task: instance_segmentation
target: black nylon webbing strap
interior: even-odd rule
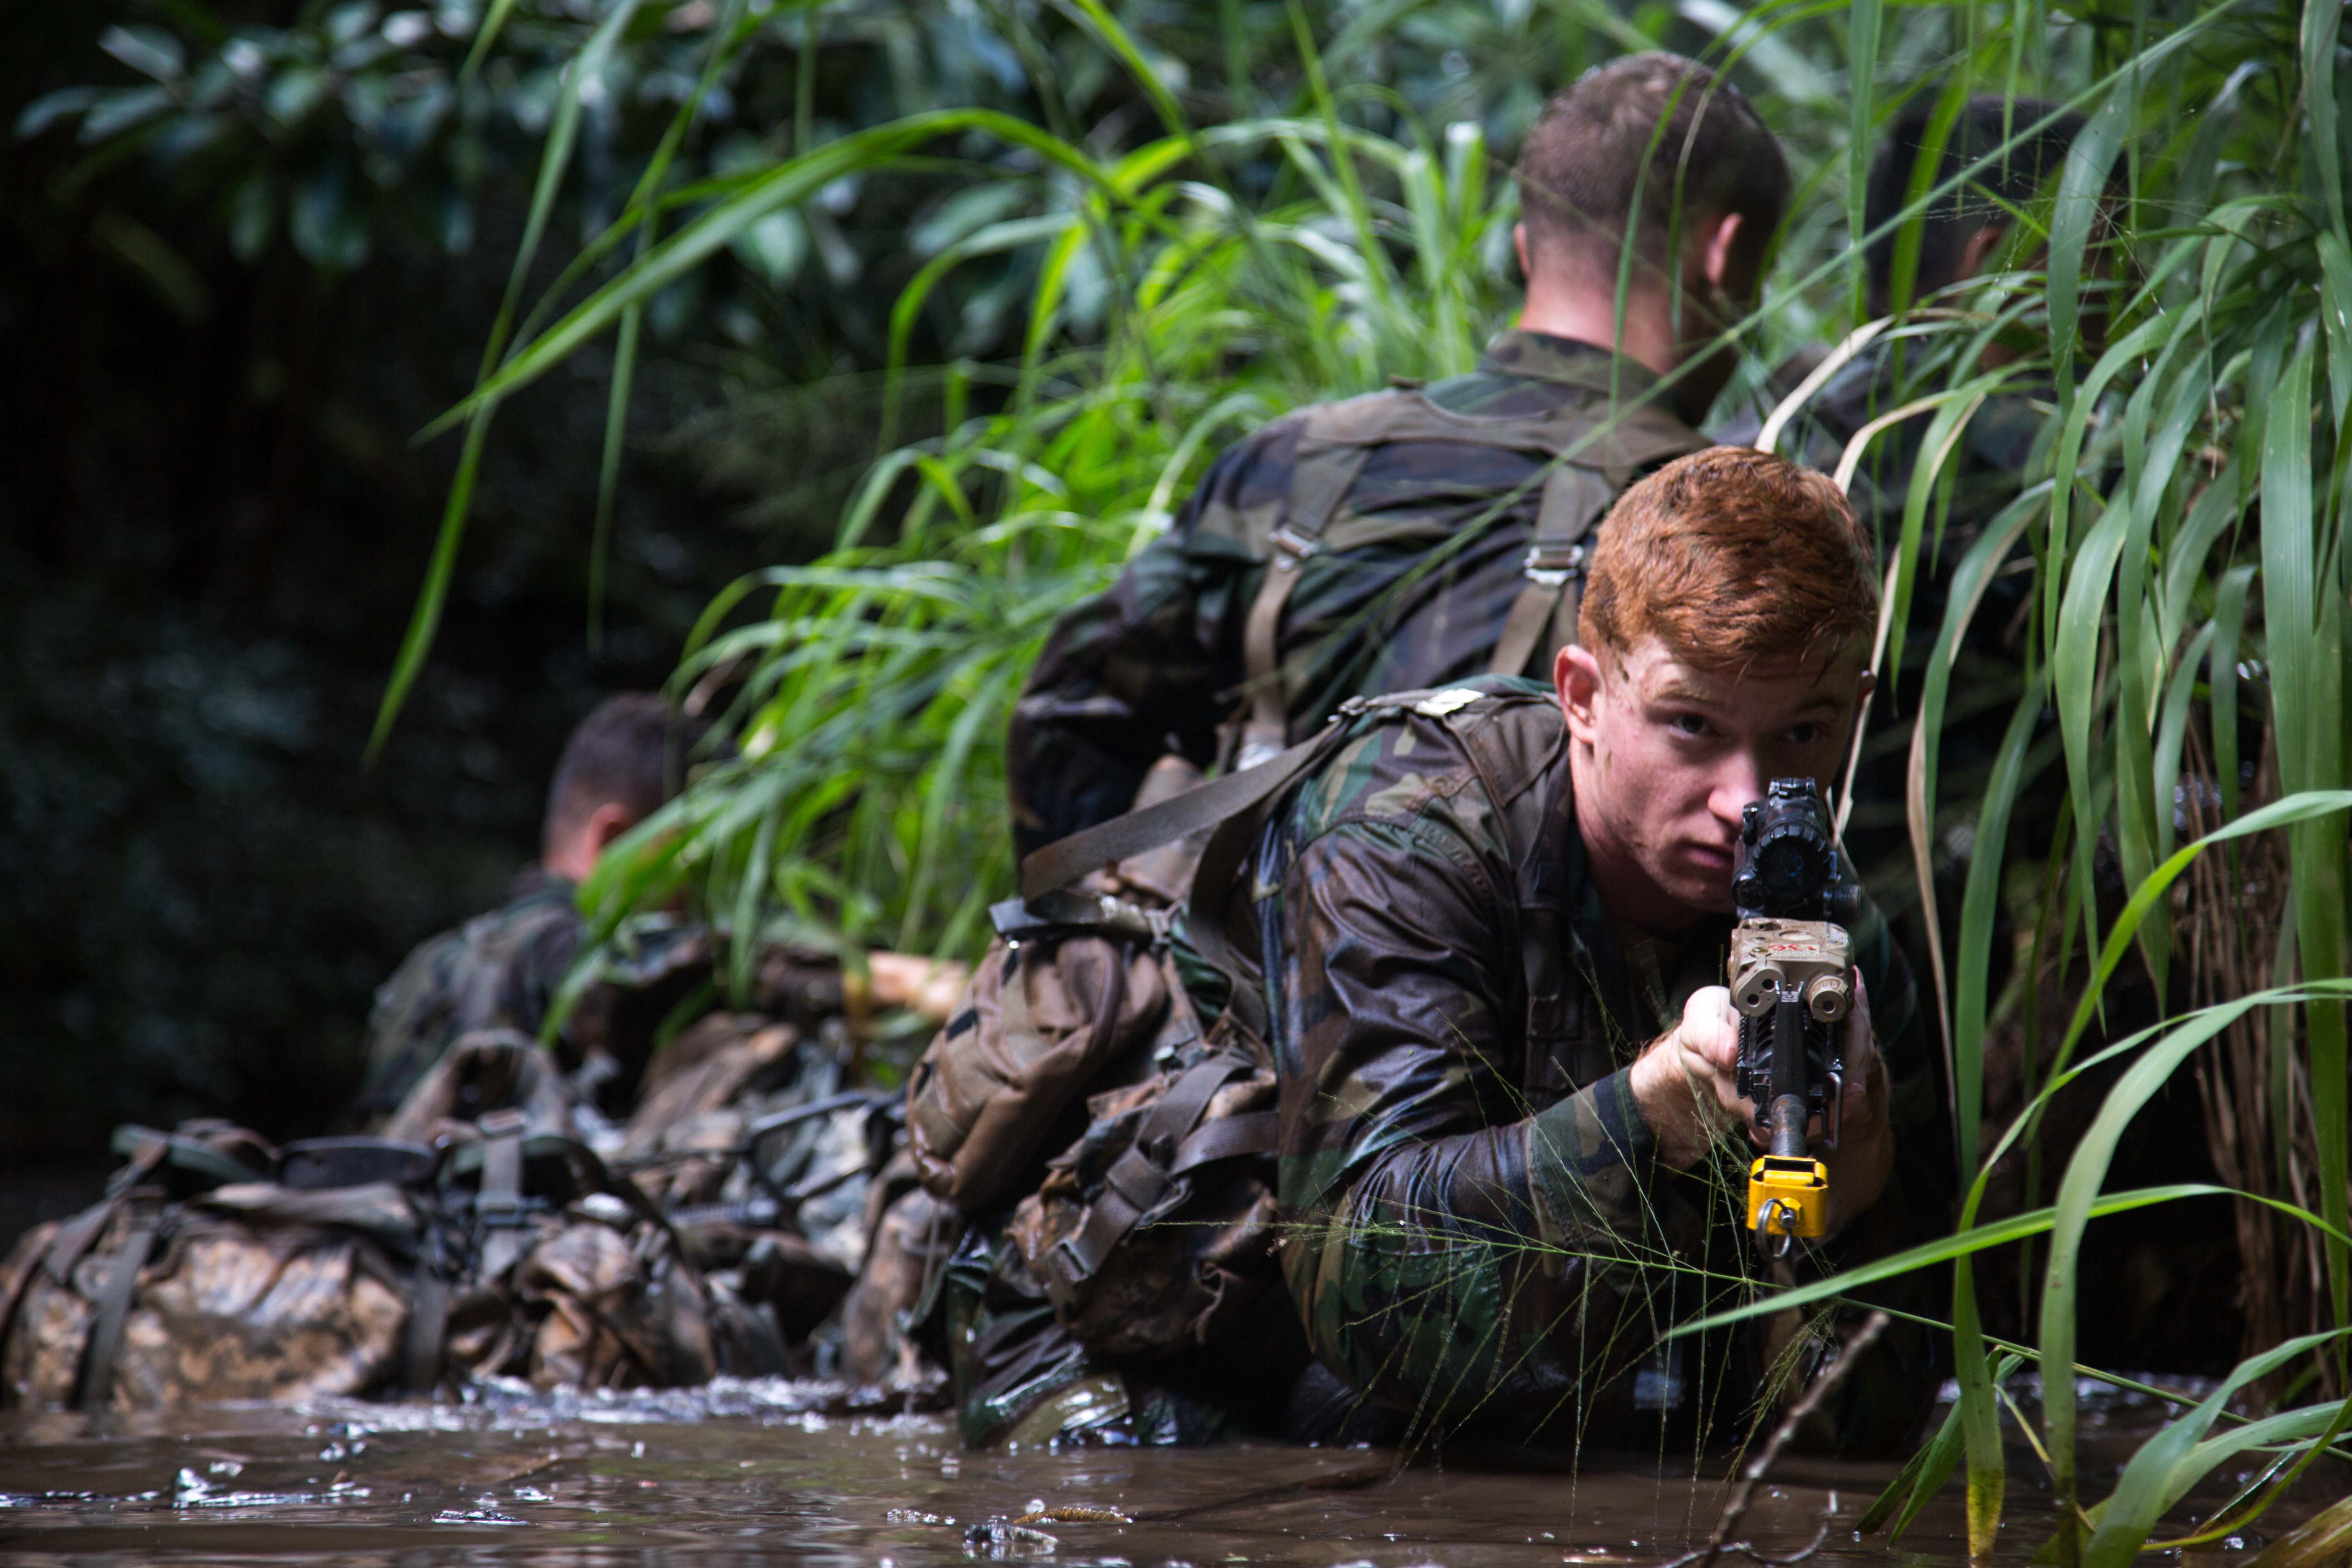
[[[1304,452],[1296,459],[1286,516],[1270,538],[1273,551],[1244,627],[1244,676],[1249,710],[1236,763],[1244,768],[1277,752],[1288,742],[1288,700],[1280,661],[1280,622],[1286,601],[1298,581],[1305,559],[1319,549],[1325,531],[1369,459],[1370,446],[1347,446]]]
[[[1254,768],[1228,773],[1149,807],[1118,817],[1048,845],[1025,858],[1020,869],[1024,899],[1037,899],[1096,869],[1215,825],[1260,803],[1286,785],[1313,761],[1330,731],[1327,729]]]
[[[427,1257],[421,1257],[410,1295],[410,1314],[403,1337],[402,1381],[407,1394],[429,1398],[438,1386],[443,1362],[451,1286]]]
[[[1612,479],[1584,467],[1558,462],[1547,478],[1525,569],[1525,582],[1513,603],[1489,667],[1490,674],[1517,675],[1527,672],[1530,659],[1540,651],[1549,656],[1573,637],[1579,588],[1588,554],[1586,537],[1622,488]],[[1549,679],[1549,657],[1544,668],[1534,672],[1536,679]]]
[[[1041,1282],[1058,1309],[1072,1300],[1087,1285],[1110,1253],[1176,1183],[1185,1143],[1217,1090],[1233,1079],[1255,1069],[1246,1058],[1223,1053],[1207,1058],[1189,1069],[1164,1094],[1137,1131],[1133,1142],[1107,1171],[1103,1189],[1090,1205],[1079,1227],[1045,1254]],[[1183,1167],[1186,1171],[1217,1155],[1204,1154]],[[1259,1135],[1254,1121],[1250,1136]]]
[[[103,1288],[88,1347],[81,1388],[75,1405],[83,1411],[102,1408],[110,1401],[113,1380],[127,1319],[138,1281],[156,1237],[160,1215],[143,1206],[134,1209],[129,1233],[121,1250],[117,1253]]]
[[[486,1283],[499,1279],[515,1260],[520,1249],[520,1227],[522,1222],[522,1138],[526,1122],[521,1111],[504,1110],[482,1115],[478,1123],[487,1135],[475,1212],[485,1228],[481,1256],[481,1275]]]
[[[1184,1139],[1169,1168],[1171,1175],[1181,1175],[1213,1161],[1248,1154],[1271,1154],[1276,1152],[1278,1142],[1278,1113],[1264,1110],[1223,1118],[1202,1126]]]

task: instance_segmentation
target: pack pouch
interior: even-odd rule
[[[1223,1042],[1184,1053],[1146,1081],[1093,1097],[1087,1133],[1050,1163],[1046,1179],[1016,1210],[1009,1233],[1065,1328],[1089,1349],[1107,1356],[1148,1356],[1208,1343],[1243,1317],[1273,1279],[1278,1211],[1273,1188],[1277,1083],[1260,1053],[1234,1046],[1233,1033],[1220,1029]]]
[[[1125,933],[1045,931],[1023,939],[999,935],[968,984],[961,1005],[919,1063],[909,1083],[907,1128],[919,1182],[936,1197],[968,1212],[1003,1197],[1031,1167],[1054,1126],[1107,1065],[1150,1040],[1169,1014],[1170,989],[1161,965],[1147,942]]]

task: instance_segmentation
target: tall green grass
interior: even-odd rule
[[[2005,1378],[2035,1360],[2046,1370],[2040,1443],[2059,1498],[2058,1563],[2123,1563],[2200,1478],[2252,1445],[2302,1466],[2344,1433],[2352,1264],[2347,1177],[2345,632],[2352,331],[2342,9],[2325,1],[2142,0],[2126,12],[1788,4],[1552,11],[1620,47],[1669,40],[1735,63],[1791,146],[1803,183],[1763,310],[1740,327],[1750,397],[1780,351],[1863,327],[1861,176],[1878,130],[1918,93],[2044,96],[2090,117],[2062,175],[2014,220],[2004,268],[1903,321],[1895,406],[1917,405],[1927,455],[1884,515],[1895,608],[1887,667],[1911,731],[1907,811],[1969,1194],[1950,1242],[1745,1310],[1774,1311],[1906,1268],[1950,1268],[1959,1406],[1877,1512],[1902,1520],[1961,1471],[1974,1549],[1989,1551],[2003,1508]],[[1097,0],[1073,0],[1070,25],[1109,68],[1130,73],[1146,112],[1105,142],[953,108],[884,124],[681,190],[651,167],[625,211],[509,342],[503,316],[475,395],[450,414],[467,452],[384,721],[425,655],[483,437],[500,401],[608,333],[759,223],[846,176],[887,180],[953,139],[1024,152],[1023,196],[932,257],[898,303],[886,372],[889,406],[944,409],[921,429],[897,413],[825,557],[742,581],[714,602],[680,660],[678,693],[716,706],[737,749],[607,860],[585,891],[603,922],[688,889],[730,931],[740,981],[761,932],[971,954],[1012,878],[1000,748],[1010,705],[1051,621],[1161,528],[1217,447],[1298,403],[1464,369],[1508,313],[1511,193],[1476,123],[1423,124],[1393,92],[1335,89],[1333,63],[1444,9],[1399,3],[1319,40],[1296,8],[1278,101],[1237,79],[1213,124]],[[2255,1146],[2229,1160],[2247,1235],[2296,1237],[2326,1280],[2296,1323],[2277,1315],[2225,1386],[2149,1442],[2105,1500],[2084,1496],[2074,1401],[2080,1245],[2093,1216],[2216,1192],[2210,1184],[2103,1194],[2117,1141],[2151,1096],[2197,1061],[2222,1079]],[[2009,686],[2012,717],[1983,777],[1942,776],[1958,650],[1993,576],[2021,558],[2032,580]],[[908,348],[929,291],[956,268],[1003,254],[1032,263],[1021,354],[1010,362],[912,367]],[[2042,428],[2012,507],[1957,560],[1945,549],[1950,453],[1990,400],[2035,399]],[[2029,1055],[2027,1108],[1999,1128],[1984,1122],[1995,941],[2007,900],[2025,984],[2075,998],[2063,1037]],[[2095,1066],[2122,1068],[2042,1208],[1999,1222],[1980,1217],[1996,1163],[2038,1155],[2050,1101]],[[1969,1259],[1982,1248],[2039,1235],[2038,1344],[1998,1351],[1983,1332]],[[2109,982],[2128,964],[2200,1005],[2089,1054]],[[2064,816],[2048,859],[2020,860],[2011,832],[2039,757],[2056,748]],[[1973,831],[1953,929],[1937,923],[1937,850],[1956,826]],[[759,36],[733,7],[711,32],[712,72]],[[1930,577],[1947,584],[1944,623],[1913,629],[1903,609]],[[2323,1396],[2280,1409],[2224,1410],[2298,1389]],[[2274,1485],[2210,1527],[2233,1529],[2279,1493]],[[2099,897],[2111,861],[2126,896]]]

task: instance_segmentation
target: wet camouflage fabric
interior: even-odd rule
[[[530,867],[519,875],[508,903],[417,946],[376,994],[369,1025],[362,1087],[346,1119],[361,1125],[379,1126],[459,1037],[477,1031],[503,1028],[536,1039],[586,933],[573,883]],[[562,1064],[609,1113],[625,1113],[662,1018],[709,973],[709,939],[706,929],[662,913],[634,918],[616,936],[610,960],[573,1009],[555,1043]]]
[[[376,994],[368,1030],[365,1073],[355,1112],[370,1122],[389,1115],[459,1036],[501,1026],[535,1038],[586,929],[575,904],[576,885],[530,868],[519,877],[507,904],[420,943]]]
[[[1016,709],[1007,747],[1016,840],[1024,853],[1126,811],[1147,768],[1171,748],[1204,766],[1216,758],[1218,724],[1231,714],[1243,679],[1244,626],[1267,564],[1257,544],[1286,517],[1304,415],[1276,421],[1218,458],[1168,533],[1144,549],[1108,592],[1072,608],[1056,626]],[[1382,492],[1433,513],[1448,542],[1434,551],[1424,541],[1321,551],[1308,557],[1284,614],[1279,662],[1301,672],[1289,715],[1293,739],[1314,730],[1349,697],[1444,684],[1485,670],[1519,587],[1540,493],[1541,459],[1529,454],[1457,442],[1397,441],[1376,447],[1347,497],[1349,510],[1409,516]],[[1601,349],[1544,334],[1514,331],[1496,339],[1475,372],[1427,387],[1429,400],[1454,414],[1503,419],[1582,404],[1598,427],[1621,409],[1665,397],[1650,371]],[[1432,510],[1427,502],[1432,478],[1444,479],[1446,500]]]
[[[1569,772],[1564,727],[1548,691],[1529,681],[1486,681],[1486,689],[1527,699],[1433,718],[1392,711],[1366,718],[1328,764],[1305,780],[1260,842],[1254,916],[1280,1079],[1283,1264],[1317,1355],[1359,1390],[1431,1426],[1470,1421],[1555,1440],[1656,1440],[1660,1426],[1727,1439],[1768,1379],[1792,1375],[1762,1336],[1738,1331],[1691,1353],[1656,1349],[1660,1329],[1748,1296],[1757,1264],[1741,1220],[1746,1145],[1682,1173],[1656,1163],[1654,1140],[1634,1108],[1625,1067],[1675,1018],[1691,990],[1720,982],[1729,920],[1710,922],[1675,950],[1620,939],[1587,881],[1572,826],[1559,835],[1570,1019],[1551,1084],[1529,1083],[1518,868],[1531,865],[1546,813],[1563,809]],[[1939,1234],[1953,1185],[1946,1121],[1906,968],[1873,913],[1856,926],[1861,969],[1892,1079],[1897,1170],[1879,1205],[1803,1267],[1843,1266]],[[1871,1447],[1904,1441],[1943,1376],[1927,1335],[1897,1333],[1841,1394],[1838,1439]],[[1499,805],[1480,783],[1462,735],[1477,723],[1518,725],[1517,750],[1541,763],[1530,785]]]

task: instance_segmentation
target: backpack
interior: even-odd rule
[[[433,1394],[450,1374],[524,1376],[539,1386],[670,1386],[708,1381],[740,1337],[662,1216],[631,1184],[613,1182],[593,1152],[560,1123],[512,1106],[518,1098],[543,1114],[562,1077],[538,1047],[505,1030],[466,1037],[420,1084],[397,1122],[431,1126],[434,1141],[331,1137],[275,1148],[250,1131],[216,1121],[190,1121],[173,1132],[126,1126],[112,1144],[124,1162],[91,1209],[26,1233],[0,1269],[0,1403],[143,1410],[230,1399],[288,1403],[320,1397]]]
[[[1019,1191],[1008,1231],[1062,1325],[1089,1349],[1118,1357],[1160,1354],[1210,1342],[1241,1318],[1276,1276],[1277,1089],[1255,964],[1230,950],[1223,933],[1245,857],[1288,790],[1336,753],[1365,715],[1402,709],[1460,724],[1488,790],[1499,803],[1521,796],[1547,763],[1481,721],[1499,707],[1552,700],[1528,682],[1350,699],[1324,730],[1255,767],[1163,794],[1127,815],[1038,850],[1022,864],[1024,895],[992,910],[999,932],[956,1016],[933,1041],[908,1082],[908,1131],[944,1126],[950,1135],[918,1170],[929,1194],[968,1212]],[[1542,1082],[1569,1028],[1555,879],[1534,875],[1548,855],[1536,853],[1520,899],[1528,984],[1529,1083]],[[1191,868],[1181,940],[1228,984],[1223,1010],[1203,1021],[1182,975],[1174,907],[1152,901],[1179,860]],[[1008,987],[1024,998],[1076,994],[1060,1033],[1014,1036],[1004,1027]],[[1167,1008],[1141,1017],[1101,974],[1151,973]],[[1040,1170],[1034,1159],[1077,1094],[1089,1094],[1077,1134]],[[1002,1129],[979,1159],[958,1161],[973,1141],[951,1142],[956,1129]],[[1064,969],[1071,952],[1087,954],[1086,971]],[[1100,1063],[1093,1082],[1081,1079],[1080,1063]]]
[[[611,1165],[659,1206],[709,1286],[771,1317],[782,1342],[783,1362],[763,1370],[809,1372],[799,1348],[842,1301],[864,1261],[870,1232],[869,1191],[891,1157],[897,1107],[893,1100],[843,1088],[851,1046],[835,1023],[810,1037],[796,1026],[759,1013],[713,1013],[668,1042],[647,1067],[645,1097],[626,1125]]]
[[[998,933],[952,1016],[910,1074],[907,1108],[909,1152],[926,1199],[968,1215],[1017,1196],[1011,1229],[1062,1322],[1083,1341],[1143,1354],[1205,1342],[1270,1279],[1272,1120],[1268,1109],[1275,1081],[1258,1030],[1231,1007],[1204,1026],[1175,958],[1173,925],[1206,836],[1170,832],[1105,866],[992,909]],[[1198,795],[1200,771],[1172,755],[1153,768],[1138,797],[1140,809]],[[862,1292],[905,1314],[936,1279],[908,1280],[897,1293]],[[853,1337],[889,1340],[887,1325],[853,1325]],[[1059,1142],[1067,1147],[1041,1167],[1038,1156]],[[1151,1234],[1148,1247],[1128,1245],[1139,1230]],[[1200,1142],[1209,1124],[1228,1131]]]
[[[414,1191],[438,1163],[435,1151],[378,1140],[324,1139],[278,1149],[243,1128],[199,1120],[168,1133],[138,1126],[118,1129],[111,1146],[124,1160],[100,1203],[70,1218],[26,1231],[0,1269],[0,1401],[35,1406],[154,1408],[226,1399],[281,1401],[368,1393],[398,1380],[410,1296],[418,1282],[429,1217]]]
[[[1281,619],[1307,558],[1318,552],[1408,544],[1439,547],[1454,535],[1414,513],[1422,504],[1457,493],[1457,486],[1435,472],[1421,481],[1385,479],[1375,510],[1356,511],[1354,488],[1374,451],[1394,443],[1431,443],[1500,448],[1544,460],[1523,581],[1499,628],[1486,670],[1499,676],[1520,676],[1540,652],[1544,677],[1558,649],[1575,640],[1589,532],[1639,472],[1713,444],[1654,400],[1620,408],[1600,424],[1588,407],[1571,405],[1515,416],[1476,416],[1445,409],[1417,387],[1374,393],[1303,410],[1286,505],[1277,515],[1252,514],[1243,545],[1268,563],[1244,624],[1243,658],[1246,708],[1223,755],[1237,767],[1251,768],[1289,745],[1289,724],[1303,671],[1280,658]],[[1607,373],[1597,371],[1586,384],[1609,393]]]

